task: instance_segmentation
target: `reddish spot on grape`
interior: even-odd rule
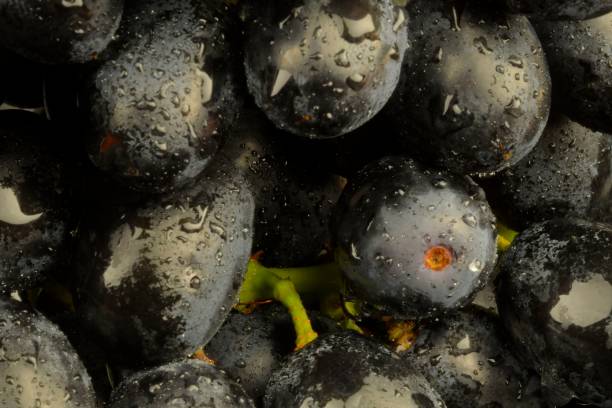
[[[453,256],[451,251],[447,247],[443,246],[435,246],[430,248],[425,252],[424,259],[424,265],[429,269],[435,271],[441,271],[451,264],[453,260]]]
[[[121,138],[109,132],[108,132],[105,137],[101,140],[99,151],[100,149],[100,153],[105,153],[109,151],[112,147],[117,145],[121,143]]]

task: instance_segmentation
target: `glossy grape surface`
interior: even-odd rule
[[[380,344],[350,332],[331,334],[321,338],[301,351],[291,355],[281,368],[274,373],[268,385],[264,407],[269,408],[294,408],[334,406],[375,406],[379,408],[401,408],[406,407],[429,408],[443,408],[444,404],[438,395],[424,378],[419,374],[406,362]]]
[[[293,0],[280,3],[273,0],[253,2],[245,46],[245,64],[248,86],[257,104],[280,129],[311,138],[329,138],[348,133],[371,119],[387,103],[399,80],[402,59],[407,46],[406,30],[407,20],[404,10],[393,5],[390,0]]]
[[[430,165],[435,165],[461,174],[493,173],[516,163],[528,153],[537,142],[544,129],[550,110],[551,84],[547,63],[538,38],[527,18],[519,15],[508,15],[490,2],[467,1],[463,7],[453,6],[443,0],[417,0],[409,3],[407,10],[410,20],[409,40],[411,45],[405,56],[404,77],[395,95],[385,109],[387,120],[393,124],[406,153],[416,156]]]
[[[564,405],[574,396],[583,402],[608,406],[612,401],[612,379],[609,374],[612,370],[612,276],[612,227],[608,224],[600,224],[572,219],[558,219],[534,225],[520,235],[500,261],[500,279],[497,290],[497,297],[500,314],[513,339],[520,358],[540,373],[547,397],[551,404]]]
[[[388,157],[365,167],[349,183],[338,206],[335,224],[336,258],[354,290],[376,310],[400,319],[418,319],[444,313],[468,304],[477,291],[485,285],[496,261],[496,241],[495,220],[482,191],[470,178],[424,169],[408,158]]]

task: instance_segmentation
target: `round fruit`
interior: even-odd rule
[[[409,3],[408,10],[411,18],[409,36],[411,46],[405,57],[405,74],[396,94],[387,106],[387,119],[394,124],[399,138],[408,154],[421,157],[429,163],[463,174],[492,173],[515,164],[531,150],[541,135],[547,121],[550,107],[551,84],[547,65],[539,40],[526,17],[507,15],[491,2],[467,1],[464,8],[450,7],[445,0],[417,0]]]
[[[362,406],[382,408],[419,407],[441,408],[445,406],[437,393],[422,376],[415,371],[409,364],[380,344],[351,332],[342,332],[322,337],[299,352],[292,354],[280,369],[275,372],[269,382],[265,399],[265,408],[343,407]]]
[[[64,335],[57,327],[43,317],[28,310],[22,305],[13,301],[0,299],[0,379],[0,406],[9,408],[14,407],[39,407],[92,408],[97,407],[90,378],[76,353]]]
[[[0,0],[0,44],[30,59],[44,63],[54,64],[65,63],[82,63],[95,60],[100,52],[104,50],[110,42],[119,24],[123,10],[123,0]]]
[[[404,53],[407,47],[406,34],[407,17],[402,9],[393,5],[390,0],[293,0],[280,3],[273,0],[265,0],[254,4],[245,47],[245,66],[249,88],[257,104],[278,127],[296,134],[313,138],[329,138],[347,133],[371,119],[388,101],[398,82]]]
[[[38,116],[24,111],[9,110],[0,112],[0,293],[28,288],[40,282],[48,272],[60,265],[67,256],[65,252],[72,220],[70,189],[67,182],[67,168],[52,151],[47,139],[53,139],[52,127]]]
[[[523,229],[534,223],[558,217],[573,216],[597,221],[612,222],[612,136],[592,131],[560,115],[554,115],[551,119],[539,143],[529,155],[515,166],[501,173],[489,181],[487,191],[493,192],[492,196],[499,205],[499,211],[510,225]]]
[[[252,241],[253,200],[242,179],[217,163],[191,188],[171,196],[151,199],[147,203],[114,210],[103,204],[89,211],[97,216],[84,227],[77,269],[82,278],[79,284],[80,311],[86,326],[94,330],[106,348],[114,352],[115,358],[124,358],[123,365],[139,366],[163,363],[192,354],[216,333],[233,306],[249,260]]]
[[[254,194],[256,207],[253,252],[263,251],[260,261],[268,266],[279,267],[304,266],[316,263],[323,254],[327,254],[331,238],[329,224],[332,213],[344,186],[344,179],[316,168],[316,163],[311,163],[311,158],[302,158],[302,151],[292,152],[280,146],[276,139],[284,137],[261,115],[249,110],[244,115],[239,124],[219,153],[231,161],[248,182]]]
[[[526,390],[531,374],[521,366],[504,340],[507,336],[496,316],[476,307],[472,307],[430,325],[421,332],[413,349],[405,355],[439,392],[449,408],[478,407],[523,408],[538,408],[544,405],[537,396],[527,395],[530,390]]]
[[[583,21],[536,22],[535,26],[549,61],[554,88],[554,102],[571,118],[590,128],[612,134],[612,71],[610,59],[612,52],[612,11],[603,16]]]
[[[337,247],[337,261],[354,290],[374,309],[399,319],[418,319],[441,314],[468,304],[478,290],[486,284],[496,262],[496,238],[495,221],[483,192],[469,177],[423,169],[412,160],[399,157],[388,157],[364,167],[349,183],[338,206],[334,227]]]
[[[155,0],[137,2],[126,8],[125,16],[118,33],[121,39],[108,54],[109,59],[99,67],[86,87],[87,110],[91,121],[89,144],[89,155],[96,165],[135,189],[147,191],[167,191],[183,185],[200,174],[209,163],[228,127],[235,119],[238,105],[233,73],[231,58],[225,24],[214,12],[195,1],[174,1]]]
[[[145,407],[151,408],[182,407],[239,408],[239,407],[254,408],[253,402],[240,386],[227,378],[223,372],[207,364],[197,360],[188,360],[173,363],[135,374],[124,381],[113,391],[109,408],[122,408]]]
[[[612,403],[612,352],[612,268],[612,229],[610,225],[570,219],[558,219],[534,225],[520,235],[500,260],[500,279],[497,290],[497,295],[500,314],[524,362],[540,372],[549,402],[558,406],[567,403],[574,396],[583,402],[606,406]]]
[[[278,368],[283,358],[292,352],[295,344],[295,332],[291,317],[286,308],[278,304],[267,306],[259,306],[253,314],[248,315],[233,313],[205,348],[206,355],[214,361],[218,367],[226,371],[231,378],[236,379],[253,398],[258,401],[263,398],[266,385],[273,371]],[[335,326],[334,322],[315,314],[311,314],[312,324],[319,334],[333,330]]]

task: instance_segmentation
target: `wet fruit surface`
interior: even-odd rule
[[[106,213],[100,212],[101,218],[89,220],[92,226],[84,228],[77,268],[81,281],[79,289],[80,311],[86,326],[91,328],[102,338],[107,349],[116,351],[116,357],[128,355],[122,363],[138,366],[166,362],[192,354],[209,340],[219,328],[235,303],[237,294],[245,272],[252,242],[253,200],[242,179],[226,172],[221,165],[199,180],[197,185],[176,195],[161,199],[155,198],[143,204],[121,209],[106,208]]]
[[[346,180],[325,170],[316,169],[309,157],[303,158],[300,150],[292,151],[277,143],[278,138],[287,137],[275,129],[258,113],[250,111],[244,113],[239,124],[219,153],[232,162],[238,172],[244,175],[254,193],[256,206],[253,253],[262,251],[260,261],[268,265],[281,267],[310,265],[316,263],[321,256],[327,254],[331,238],[329,227],[332,211],[340,196]]]
[[[458,407],[493,407],[508,408],[512,407],[529,408],[538,408],[544,404],[537,396],[527,394],[535,391],[528,388],[530,374],[514,356],[506,341],[507,335],[495,316],[477,307],[470,307],[465,310],[449,316],[438,322],[432,322],[421,331],[414,347],[405,357],[417,367],[440,394],[449,408]]]
[[[489,182],[486,189],[494,194],[494,202],[504,216],[504,220],[519,228],[525,228],[535,222],[571,215],[596,221],[612,222],[612,136],[590,130],[561,115],[554,115],[549,122],[546,131],[538,144],[528,156],[512,168],[501,173]]]
[[[465,7],[451,6],[441,0],[412,1],[406,8],[410,18],[409,40],[411,45],[405,56],[405,73],[397,92],[385,110],[407,152],[435,165],[465,174],[490,173],[513,165],[528,153],[540,137],[549,115],[551,87],[547,64],[539,41],[528,20],[523,16],[506,15],[496,7],[477,2],[466,2]]]
[[[512,11],[527,14],[535,19],[554,20],[563,20],[567,19],[576,20],[581,20],[598,16],[612,11],[612,0],[505,0]]]
[[[195,1],[174,2],[151,1],[136,3],[127,8],[118,35],[121,39],[108,53],[108,60],[100,66],[91,79],[87,90],[88,112],[91,122],[89,153],[94,163],[133,188],[146,191],[168,191],[185,184],[203,171],[210,161],[229,126],[236,117],[238,104],[233,73],[239,65],[232,62],[225,19],[221,19],[214,9],[204,7]]]
[[[30,59],[48,64],[67,63],[82,63],[95,60],[110,42],[119,24],[123,10],[123,0],[50,0],[46,1],[30,0],[1,0],[0,5],[0,44]]]
[[[295,333],[292,326],[291,317],[282,305],[271,305],[259,306],[253,314],[247,315],[233,313],[226,321],[224,325],[208,344],[205,349],[206,355],[214,361],[218,367],[226,371],[230,377],[239,382],[249,394],[259,402],[262,400],[267,383],[274,370],[278,368],[285,357],[293,351],[295,340]],[[313,315],[316,332],[323,333],[333,330],[335,326],[334,322],[319,315]]]
[[[612,52],[612,11],[603,16],[583,21],[536,22],[535,26],[547,56],[555,89],[554,102],[570,117],[586,126],[603,132],[612,133],[612,124],[610,120],[612,113],[612,70],[610,60]]]
[[[398,408],[402,407],[433,408],[444,408],[444,403],[426,380],[407,363],[381,345],[350,332],[343,332],[322,337],[305,349],[290,356],[281,368],[273,374],[266,392],[265,407],[291,408],[345,406],[375,406],[379,408]]]
[[[278,127],[296,134],[313,138],[327,138],[342,135],[358,127],[373,117],[386,103],[398,83],[403,55],[407,46],[406,35],[407,17],[402,9],[396,7],[388,0],[293,0],[280,4],[271,0],[254,2],[247,36],[245,64],[248,86],[258,105]]]
[[[45,139],[52,138],[52,127],[37,116],[28,112],[8,110],[0,112],[0,293],[31,287],[40,282],[50,270],[60,265],[67,255],[64,251],[69,235],[72,218],[70,187],[66,183],[67,169],[59,157],[52,152],[49,144]]]
[[[109,407],[114,408],[150,407],[151,408],[178,407],[238,408],[240,407],[251,408],[255,406],[241,387],[228,379],[224,373],[212,366],[197,360],[179,361],[147,371],[141,372],[125,380],[113,393]]]
[[[365,167],[349,183],[339,204],[335,225],[337,260],[355,291],[377,309],[401,319],[417,319],[439,314],[467,304],[478,289],[485,285],[496,261],[494,218],[484,196],[484,192],[469,178],[424,169],[411,160],[398,157],[389,157]]]
[[[610,85],[612,69],[612,0],[0,0],[0,408],[197,408],[612,408],[612,121]]]
[[[568,219],[559,219],[534,225],[521,234],[510,249],[500,260],[500,280],[497,291],[500,314],[513,339],[517,349],[524,362],[536,369],[541,375],[550,404],[564,405],[575,395],[581,401],[606,406],[612,402],[612,383],[609,374],[612,370],[612,270],[609,265],[612,258],[612,228],[608,225]]]
[[[42,316],[28,310],[17,302],[0,299],[0,371],[2,378],[0,385],[0,406],[14,408],[38,407],[95,408],[96,404],[90,378],[75,352],[62,332],[54,325]]]

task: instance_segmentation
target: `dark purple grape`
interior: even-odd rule
[[[575,216],[596,221],[612,222],[612,136],[592,131],[560,115],[553,115],[539,143],[526,158],[513,167],[490,179],[485,186],[494,205],[507,223],[522,230],[533,223],[558,217]]]
[[[88,153],[96,165],[135,189],[147,191],[167,191],[186,184],[201,173],[209,163],[230,125],[236,118],[238,107],[235,72],[238,65],[233,61],[226,18],[220,20],[218,11],[195,0],[171,2],[157,0],[136,2],[127,7],[118,35],[121,40],[108,52],[108,60],[99,67],[86,87],[87,110],[91,121]]]
[[[215,361],[216,365],[227,372],[229,376],[239,382],[249,394],[257,401],[263,398],[267,383],[273,371],[278,368],[283,358],[291,353],[295,344],[295,332],[291,317],[284,306],[277,304],[266,306],[259,306],[254,313],[247,315],[236,313],[231,314],[222,327],[206,346],[205,351],[207,356]],[[315,330],[320,334],[330,332],[336,328],[335,322],[316,313],[310,312],[311,321]]]
[[[94,60],[109,44],[119,24],[123,10],[123,0],[0,0],[0,44],[30,59],[44,63],[54,64],[63,63],[82,63]]]
[[[302,158],[303,151],[292,152],[276,141],[285,137],[259,114],[253,111],[245,113],[238,126],[219,153],[230,160],[235,166],[237,171],[244,175],[254,193],[256,206],[255,229],[253,252],[264,251],[260,261],[267,265],[277,267],[302,266],[316,263],[321,256],[327,252],[331,239],[329,223],[333,209],[339,198],[344,184],[342,178],[334,175],[323,169],[316,169],[316,163],[311,164],[312,157]]]
[[[65,265],[67,244],[70,238],[70,229],[74,226],[72,213],[71,190],[68,180],[68,168],[52,150],[51,142],[55,136],[52,127],[38,116],[29,112],[13,110],[0,111],[0,293],[32,287],[41,281],[53,270]]]
[[[42,316],[28,310],[23,305],[13,301],[0,298],[0,393],[0,406],[10,408],[50,407],[81,408],[93,408],[97,406],[90,378],[76,353],[62,332],[54,325]]]
[[[492,173],[515,164],[530,151],[539,139],[547,121],[550,107],[551,84],[547,65],[540,42],[527,18],[507,15],[491,2],[467,1],[462,8],[444,0],[417,0],[410,3],[407,8],[410,19],[409,40],[412,46],[406,53],[404,79],[386,109],[387,119],[394,124],[397,134],[407,153],[420,158],[428,163],[463,174]]]
[[[142,204],[116,208],[103,204],[88,210],[89,218],[84,222],[77,268],[81,277],[78,290],[80,311],[85,325],[98,335],[102,345],[125,365],[139,366],[163,363],[192,354],[215,334],[235,303],[251,252],[254,205],[252,196],[243,179],[232,173],[233,169],[216,162],[197,182],[193,187],[171,196],[153,198]]]
[[[571,118],[592,129],[612,134],[612,63],[609,58],[612,53],[612,11],[603,16],[583,21],[536,22],[535,27],[541,40],[549,63],[554,86],[553,103],[559,106],[562,111]]]
[[[248,86],[257,103],[277,127],[309,138],[328,138],[345,134],[367,122],[385,105],[398,83],[403,56],[407,46],[406,35],[407,18],[403,10],[388,0],[293,0],[280,3],[273,0],[261,0],[252,3],[245,47],[245,64]]]
[[[197,360],[187,360],[173,363],[135,374],[124,381],[114,390],[108,408],[133,408],[137,407],[158,408],[172,407],[251,408],[255,407],[254,403],[241,387],[227,378],[223,372],[212,366]]]
[[[535,19],[554,20],[563,20],[567,19],[574,20],[582,20],[595,17],[612,11],[612,0],[506,0],[508,7],[514,12],[526,14]]]
[[[544,404],[537,394],[539,381],[520,365],[507,343],[507,336],[497,317],[477,307],[471,307],[426,326],[421,332],[414,347],[406,356],[439,392],[449,408],[481,407],[512,408],[541,408]],[[535,384],[535,389],[527,389],[531,378]]]
[[[274,373],[268,384],[265,400],[265,408],[342,407],[358,407],[397,408],[401,407],[440,408],[446,407],[438,394],[424,378],[406,361],[376,342],[351,332],[342,332],[328,335],[320,338],[302,350],[289,356],[281,368]]]
[[[388,157],[364,167],[348,184],[339,203],[335,217],[336,259],[355,292],[376,310],[399,319],[418,319],[441,314],[468,304],[479,289],[487,283],[496,261],[496,239],[495,220],[482,190],[468,177],[424,169],[410,159],[398,157]]]
[[[522,233],[500,260],[500,279],[497,290],[497,296],[500,315],[510,333],[520,357],[541,374],[546,396],[551,405],[559,406],[567,403],[574,397],[584,402],[607,408],[612,402],[612,320],[612,228],[609,224],[594,223],[573,219],[558,219],[534,225]]]

